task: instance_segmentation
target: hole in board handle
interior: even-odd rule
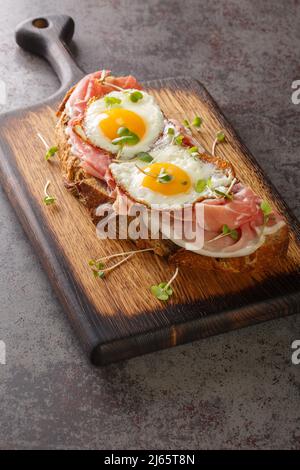
[[[44,18],[37,18],[32,21],[32,25],[37,28],[42,29],[47,28],[49,25],[48,21]]]

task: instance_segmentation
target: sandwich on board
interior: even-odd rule
[[[210,155],[193,136],[189,128],[201,126],[202,120],[198,115],[191,123],[186,121],[182,124],[163,114],[155,98],[145,91],[133,76],[119,77],[112,76],[109,71],[104,70],[87,75],[67,93],[59,108],[57,128],[58,154],[61,164],[65,185],[89,210],[94,221],[99,222],[99,206],[109,203],[116,215],[130,214],[131,206],[138,205],[147,214],[167,213],[172,224],[179,220],[202,234],[198,241],[191,243],[185,236],[173,237],[162,222],[159,227],[159,237],[152,237],[148,223],[147,237],[134,240],[139,250],[150,250],[178,266],[187,266],[194,269],[221,270],[237,272],[266,269],[274,264],[274,258],[284,256],[288,247],[288,229],[284,219],[270,205],[236,177],[234,169],[230,161],[215,156],[215,144]],[[222,131],[217,134],[216,144],[225,139]],[[201,217],[196,219],[197,206],[201,211]],[[189,215],[183,210],[187,206],[190,210]]]

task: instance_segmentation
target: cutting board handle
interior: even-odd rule
[[[64,15],[47,15],[45,16],[28,19],[17,26],[15,33],[15,38],[18,45],[23,49],[27,51],[38,55],[44,58],[49,62],[60,79],[62,87],[66,89],[79,80],[85,74],[77,65],[68,48],[74,33],[75,26],[74,21],[70,16]]]

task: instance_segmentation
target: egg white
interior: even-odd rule
[[[122,151],[121,158],[126,159],[132,158],[133,156],[142,151],[148,151],[163,131],[164,125],[164,117],[158,105],[155,101],[153,97],[142,90],[143,98],[136,102],[130,101],[130,93],[137,91],[130,89],[123,92],[119,91],[114,91],[108,94],[104,97],[96,100],[89,104],[84,118],[83,125],[84,131],[87,138],[93,145],[106,150],[114,154],[118,153],[119,145],[113,145],[109,139],[103,134],[99,125],[100,121],[108,116],[104,113],[109,108],[105,101],[105,97],[114,97],[121,100],[121,104],[112,105],[112,107],[118,107],[129,110],[134,112],[142,118],[146,127],[146,132],[142,139],[135,145],[129,146],[124,146]]]
[[[111,172],[117,184],[134,200],[160,210],[172,209],[180,207],[186,204],[191,204],[202,198],[216,197],[214,189],[224,192],[226,191],[233,179],[231,170],[225,171],[219,169],[213,164],[203,161],[197,157],[191,155],[186,148],[171,144],[162,148],[158,147],[150,152],[154,160],[150,163],[161,162],[167,162],[176,165],[185,171],[189,175],[191,182],[191,186],[188,192],[182,193],[175,195],[164,195],[142,186],[142,182],[145,176],[136,166],[137,164],[141,169],[150,164],[137,160],[129,162],[115,163],[111,163],[110,168]],[[201,194],[195,190],[196,181],[211,178],[211,188],[206,187]]]

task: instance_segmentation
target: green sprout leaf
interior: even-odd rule
[[[105,268],[105,267],[104,263],[100,262],[96,262],[95,264],[95,268],[96,266],[97,270],[101,270]]]
[[[231,229],[227,226],[229,225],[224,224],[222,228],[222,233],[225,235],[229,235],[232,239],[236,241],[238,238],[238,231],[235,229]]]
[[[169,295],[166,290],[158,285],[152,285],[150,289],[152,294],[158,299],[162,301],[166,301],[169,299]]]
[[[166,173],[161,173],[158,177],[158,182],[163,184],[168,183],[171,181],[172,181],[173,177],[170,175]]]
[[[96,260],[91,260],[87,263],[92,267],[92,272],[95,278],[103,278],[105,275],[106,274],[102,271],[105,267],[104,263],[95,261]]]
[[[167,134],[173,136],[175,133],[175,131],[173,127],[169,127],[167,131]]]
[[[171,286],[166,287],[167,285],[167,283],[165,282],[163,282],[159,284],[158,287],[165,290],[165,292],[169,295],[167,296],[171,296],[173,294],[173,290],[172,290]]]
[[[200,116],[196,116],[192,122],[192,125],[197,128],[200,128],[203,122],[202,118]]]
[[[140,140],[138,136],[127,128],[125,127],[120,127],[116,133],[120,136],[112,140],[112,144],[114,145],[118,145],[122,147],[127,144],[128,145],[133,145],[137,144]]]
[[[260,207],[265,217],[266,216],[267,216],[271,214],[272,212],[272,208],[270,204],[266,201],[262,201],[260,205]]]
[[[56,154],[58,150],[58,146],[54,146],[50,148],[49,149],[45,155],[45,160],[47,161]]]
[[[133,102],[137,102],[143,98],[143,94],[139,91],[135,91],[130,94],[130,100]]]
[[[116,104],[120,104],[121,103],[121,99],[120,99],[116,97],[110,96],[106,96],[104,99],[105,103],[107,106],[111,106]]]
[[[216,138],[218,142],[222,142],[225,140],[225,136],[226,137],[224,132],[222,131],[218,131],[216,135]]]
[[[210,190],[212,187],[212,177],[209,177],[207,180],[207,186]]]
[[[204,179],[200,179],[196,182],[195,189],[197,193],[202,193],[205,189],[207,186],[207,180]]]
[[[231,194],[225,193],[217,189],[213,190],[215,191],[215,193],[225,198],[225,199],[232,200],[233,198],[233,196]]]
[[[225,234],[229,234],[230,232],[230,230],[227,224],[224,224],[222,228],[222,233]]]
[[[137,158],[143,162],[150,163],[152,160],[153,162],[153,157],[147,152],[139,152],[136,156]]]
[[[179,268],[177,267],[175,272],[171,279],[170,279],[168,283],[164,282],[162,282],[157,285],[152,285],[150,288],[152,294],[158,299],[166,302],[173,293],[173,289],[171,288],[171,284],[174,280],[178,274]]]
[[[183,125],[188,128],[190,128],[190,124],[188,120],[186,119],[183,120]]]
[[[264,224],[266,225],[268,223],[270,214],[273,212],[271,205],[266,201],[262,201],[260,205],[260,207],[263,213],[264,217]]]
[[[95,278],[103,278],[105,277],[105,273],[103,271],[95,270],[93,269],[92,271]]]
[[[49,205],[51,205],[55,203],[56,201],[55,197],[53,196],[48,195],[46,196],[45,196],[43,200],[44,204],[48,206]]]
[[[188,150],[188,152],[192,154],[194,153],[198,153],[198,147],[194,146],[192,148],[191,146]]]
[[[181,146],[183,142],[184,137],[183,135],[179,135],[174,139],[176,140],[174,140],[177,145]]]
[[[126,127],[122,127],[124,126],[120,127],[119,127],[117,131],[117,135],[120,136],[127,136],[132,134],[130,130]]]

